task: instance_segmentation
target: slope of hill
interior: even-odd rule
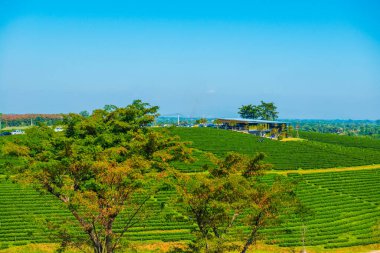
[[[380,239],[374,233],[374,226],[379,223],[380,211],[380,168],[368,170],[364,167],[357,171],[321,172],[306,174],[290,173],[289,177],[299,180],[297,194],[303,204],[311,210],[311,215],[304,223],[293,217],[285,217],[286,223],[281,226],[275,226],[267,228],[263,232],[268,236],[266,242],[283,246],[293,247],[302,245],[301,227],[306,226],[305,245],[329,248],[336,248],[377,243]],[[201,128],[197,129],[175,128],[172,132],[181,136],[183,140],[192,141],[199,159],[195,164],[187,165],[179,165],[182,170],[190,172],[202,171],[201,165],[206,161],[205,154],[202,150],[213,152],[218,155],[223,155],[229,151],[233,151],[250,154],[262,151],[269,155],[268,160],[274,164],[276,169],[283,169],[279,173],[286,173],[285,168],[322,168],[380,163],[380,152],[372,148],[360,147],[349,147],[338,144],[333,144],[314,141],[292,142],[285,142],[273,141],[266,139],[262,140],[254,136],[228,131],[213,129]],[[46,220],[53,220],[60,222],[67,219],[73,220],[70,214],[60,203],[57,199],[49,195],[42,195],[29,187],[22,187],[6,179],[5,175],[0,176],[0,248],[6,248],[10,246],[54,241],[51,230],[46,228]],[[149,202],[150,218],[139,222],[127,233],[127,239],[134,241],[184,241],[192,238],[191,230],[195,227],[187,218],[178,213],[172,205],[171,201],[175,195],[175,191],[167,190],[152,196]],[[9,161],[0,158],[0,174],[4,174],[6,170],[4,163]],[[124,217],[120,216],[115,230],[120,229]],[[80,234],[80,230],[74,226],[73,230]],[[268,178],[274,175],[270,174]]]
[[[262,232],[268,235],[266,242],[283,246],[289,247],[302,245],[301,234],[301,229],[303,225],[307,228],[306,246],[322,246],[326,248],[334,248],[377,243],[379,239],[374,234],[374,227],[380,218],[380,189],[377,183],[380,179],[380,168],[379,170],[322,173],[304,174],[306,175],[292,174],[291,177],[301,180],[296,192],[303,204],[311,210],[311,217],[303,223],[298,219],[288,217],[286,223],[278,227],[269,227]],[[72,220],[70,213],[61,206],[60,202],[51,196],[39,194],[31,188],[24,188],[3,179],[0,182],[0,248],[31,243],[53,242],[52,231],[46,228],[46,220],[61,222],[67,219]],[[127,239],[133,241],[180,241],[192,239],[190,230],[195,226],[184,217],[177,213],[170,205],[170,199],[176,194],[171,191],[164,191],[153,197],[150,202],[150,207],[152,214],[149,219],[140,222],[128,232]],[[121,229],[121,218],[116,229]],[[78,227],[76,233],[81,233]]]
[[[326,143],[334,144],[343,146],[348,147],[355,147],[360,148],[380,150],[380,140],[378,139],[373,139],[369,137],[364,137],[362,136],[358,137],[341,135],[333,134],[327,134],[312,132],[300,132],[300,137],[308,140]]]
[[[80,237],[82,232],[71,214],[62,204],[59,200],[50,195],[41,194],[30,187],[23,187],[0,176],[0,249],[10,247],[8,246],[22,245],[30,243],[40,243],[53,242],[58,239],[53,229],[49,229],[50,226],[66,223],[69,228]],[[148,209],[152,214],[149,219],[140,222],[126,233],[126,237],[130,240],[134,241],[157,240],[167,241],[188,240],[192,238],[190,230],[195,226],[171,208],[166,208],[164,203],[168,202],[175,192],[171,191],[163,191],[154,196],[149,200]],[[115,231],[121,231],[123,223],[123,216],[121,215],[115,225]]]
[[[291,142],[283,142],[260,138],[252,135],[224,130],[208,128],[172,128],[172,133],[180,136],[182,140],[192,142],[193,147],[219,155],[223,155],[231,151],[252,155],[258,152],[265,152],[268,156],[267,161],[273,164],[275,169],[307,169],[324,168],[343,167],[374,164],[380,164],[380,150],[376,150],[371,148],[353,147],[337,144],[315,141]]]
[[[303,204],[311,210],[311,214],[310,219],[302,224],[302,221],[292,220],[283,230],[292,230],[291,234],[284,233],[274,238],[281,241],[280,245],[286,246],[299,245],[299,238],[301,238],[301,228],[303,224],[306,228],[306,245],[324,245],[325,248],[335,248],[378,243],[380,239],[375,233],[375,226],[378,224],[380,215],[380,185],[377,183],[380,178],[380,169],[375,170],[369,170],[338,172],[318,173],[301,175],[295,174],[290,176],[296,177],[302,181],[298,187],[297,194]]]

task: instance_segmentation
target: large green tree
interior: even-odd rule
[[[261,101],[260,105],[251,105],[253,104],[246,105],[242,105],[239,109],[239,114],[242,118],[253,119],[272,120],[276,120],[278,117],[278,113],[277,108],[273,102],[268,102]]]
[[[259,232],[270,224],[279,220],[279,214],[283,214],[286,210],[290,211],[296,202],[291,184],[279,177],[275,179],[270,183],[263,179],[264,171],[272,166],[263,161],[265,155],[261,153],[251,158],[235,153],[230,153],[223,159],[212,158],[214,165],[209,168],[208,173],[193,175],[186,175],[180,174],[174,179],[179,195],[179,200],[184,208],[183,212],[198,225],[194,232],[196,236],[196,240],[193,246],[196,252],[222,252],[230,250],[245,252],[259,237]],[[245,225],[250,233],[244,233],[239,237],[230,233],[236,228],[237,220]]]
[[[171,169],[170,161],[190,159],[191,150],[177,138],[147,127],[152,123],[157,115],[158,107],[136,100],[132,104],[122,108],[111,106],[96,110],[89,117],[84,117],[78,114],[70,114],[65,116],[63,127],[66,131],[57,133],[52,129],[44,126],[31,128],[19,143],[11,143],[5,146],[4,150],[7,154],[22,156],[25,162],[19,169],[21,174],[20,181],[34,184],[39,189],[53,195],[62,202],[71,213],[87,236],[89,244],[96,253],[113,252],[118,246],[122,237],[138,220],[148,200],[160,187],[160,178],[165,178],[167,171]],[[115,232],[114,227],[115,221],[122,225],[121,231]],[[118,220],[122,213],[123,219]]]
[[[178,199],[181,204],[182,212],[197,225],[197,229],[193,231],[196,237],[195,243],[191,245],[193,251],[198,252],[202,251],[211,252],[223,252],[226,248],[226,243],[231,242],[236,242],[236,238],[231,238],[227,233],[232,229],[237,218],[241,213],[244,205],[242,200],[246,191],[244,178],[240,176],[237,170],[241,162],[241,157],[239,154],[231,153],[224,159],[220,160],[214,157],[211,159],[216,165],[209,168],[208,173],[201,173],[194,175],[180,174],[176,174],[174,184],[178,192]]]
[[[242,105],[239,109],[239,114],[242,118],[251,119],[257,119],[261,117],[260,107],[250,104],[248,105]]]
[[[261,103],[259,106],[261,114],[261,119],[268,120],[276,120],[278,117],[278,113],[277,108],[272,101],[267,103],[268,102],[261,101]]]

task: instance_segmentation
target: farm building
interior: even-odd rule
[[[222,128],[241,131],[245,131],[249,133],[261,136],[276,131],[278,135],[283,131],[287,129],[288,123],[281,121],[259,120],[255,119],[233,118],[218,118],[217,120],[222,124]]]

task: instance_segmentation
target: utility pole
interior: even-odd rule
[[[300,126],[299,123],[297,123],[296,128],[296,138],[299,138],[299,130]]]
[[[0,113],[0,131],[2,128],[2,113]]]

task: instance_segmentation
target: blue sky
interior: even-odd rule
[[[274,102],[278,107],[281,118],[364,119],[380,119],[380,1],[373,0],[343,1],[262,1],[69,1],[36,1],[0,0],[0,111],[4,113],[51,113],[88,111],[109,104],[125,106],[135,99],[142,99],[154,105],[160,105],[162,116],[177,113],[189,116],[237,116],[238,107],[249,103],[256,104],[261,100]]]

